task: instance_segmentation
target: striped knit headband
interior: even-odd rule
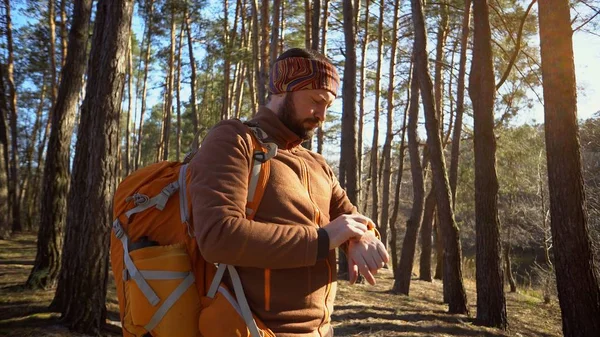
[[[334,66],[325,61],[309,59],[301,57],[291,57],[276,62],[273,66],[270,73],[269,90],[272,94],[278,94],[288,92],[310,89],[324,89],[330,91],[336,96],[340,81],[339,76]]]

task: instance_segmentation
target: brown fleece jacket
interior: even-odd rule
[[[300,146],[301,139],[284,126],[275,114],[263,106],[252,121],[269,135],[269,140],[279,145],[278,153],[271,161],[271,171],[262,201],[253,221],[245,219],[245,213],[252,142],[246,126],[235,120],[223,121],[212,129],[191,163],[192,174],[191,189],[195,233],[202,254],[207,261],[237,265],[248,301],[254,313],[279,337],[318,336],[323,337],[332,336],[330,321],[336,289],[336,267],[334,250],[329,251],[328,258],[317,260],[318,240],[317,230],[342,214],[355,213],[356,209],[349,200],[323,157]]]

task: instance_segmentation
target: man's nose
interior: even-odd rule
[[[320,108],[316,108],[313,112],[314,117],[320,122],[324,122],[326,118],[327,110],[327,108],[325,107],[318,107]]]

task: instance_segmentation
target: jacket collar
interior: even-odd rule
[[[256,115],[250,122],[250,124],[255,124],[260,127],[263,131],[269,135],[270,140],[274,141],[280,148],[287,149],[291,149],[300,145],[303,141],[299,136],[285,126],[274,112],[266,107],[260,106]]]

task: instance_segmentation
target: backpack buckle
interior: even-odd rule
[[[256,160],[262,163],[266,162],[267,158],[267,154],[261,151],[256,151],[253,156],[254,160]]]
[[[112,227],[116,237],[119,239],[121,239],[125,234],[125,232],[123,228],[120,223],[119,219],[116,219],[113,223]]]

